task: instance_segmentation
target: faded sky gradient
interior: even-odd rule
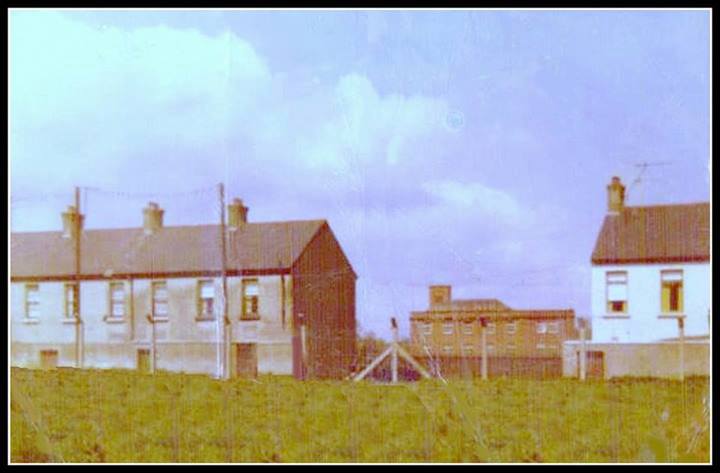
[[[139,194],[167,194],[208,187],[196,195],[154,198],[166,211],[166,225],[217,222],[215,185],[224,180],[228,196],[244,198],[252,221],[327,218],[358,274],[357,307],[359,328],[388,337],[390,315],[398,316],[403,334],[407,334],[409,312],[427,307],[427,284],[452,283],[455,298],[498,298],[514,308],[574,308],[579,316],[590,315],[590,254],[606,208],[606,184],[616,174],[627,184],[629,205],[707,201],[710,193],[710,13],[706,11],[62,11],[12,10],[10,14],[9,79],[11,230],[59,230],[61,209],[72,202],[74,185]],[[88,228],[139,226],[146,197],[126,197],[90,190],[82,195]],[[642,161],[671,163],[647,169],[641,184],[632,185]]]

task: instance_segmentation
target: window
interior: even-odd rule
[[[200,319],[214,319],[214,305],[215,289],[213,280],[200,280],[198,283],[198,298],[197,302],[198,306],[198,313],[197,317]]]
[[[464,344],[463,349],[464,354],[471,355],[473,352],[473,346],[471,345],[465,345]]]
[[[494,344],[490,343],[488,343],[487,346],[487,351],[494,351],[495,348]]]
[[[244,319],[251,320],[259,318],[258,312],[259,292],[258,281],[254,279],[252,280],[243,280],[242,285],[242,313],[241,318]]]
[[[536,330],[538,334],[545,334],[547,331],[547,324],[544,322],[537,322],[536,326]]]
[[[472,325],[470,322],[466,322],[464,323],[463,324],[463,333],[466,334],[471,334],[473,333],[472,329]]]
[[[511,344],[513,343],[507,345],[507,350],[511,352],[514,352],[516,347],[515,348],[515,344]]]
[[[423,332],[426,335],[431,335],[432,333],[432,324],[430,323],[424,323],[426,324],[422,324]]]
[[[448,355],[452,353],[452,347],[448,345],[447,345],[443,347],[443,351],[442,349],[444,355]]]
[[[152,315],[154,319],[167,319],[168,315],[168,300],[167,285],[165,281],[157,281],[152,283]]]
[[[111,282],[109,285],[110,299],[110,307],[109,309],[110,317],[119,319],[124,318],[126,309],[125,298],[125,286],[123,282]]]
[[[508,334],[512,334],[516,333],[517,326],[516,328],[516,322],[510,322],[506,324],[506,331]]]
[[[541,350],[546,348],[545,344],[541,342],[536,344],[536,348]]]
[[[486,329],[488,334],[494,334],[495,332],[495,323],[491,322],[490,321],[487,325]]]
[[[670,271],[661,271],[661,290],[662,312],[665,313],[681,313],[683,310],[683,274],[681,270],[674,270]]]
[[[443,324],[443,333],[448,335],[453,333],[453,323],[451,322],[447,322]]]
[[[39,318],[40,313],[39,308],[39,286],[36,284],[27,284],[25,288],[25,317],[28,319],[35,319]]]
[[[77,288],[77,283],[66,283],[64,286],[64,318],[69,319],[75,318],[75,303]]]
[[[548,325],[548,333],[550,333],[557,334],[559,331],[559,323],[556,321],[552,321],[554,322],[548,322],[547,327]]]
[[[627,272],[622,271],[620,272],[609,272],[606,274],[607,294],[607,313],[627,313]]]

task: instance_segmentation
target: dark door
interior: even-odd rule
[[[56,369],[58,362],[58,351],[54,350],[43,350],[40,352],[41,364],[41,369]]]
[[[252,343],[240,343],[236,345],[236,375],[239,377],[249,377],[253,378],[257,376],[257,353],[256,344]]]
[[[586,351],[586,378],[604,379],[604,352],[600,351]],[[579,376],[581,352],[577,352],[578,360],[578,378]]]
[[[137,370],[143,373],[147,373],[150,372],[150,349],[138,349],[137,354]]]

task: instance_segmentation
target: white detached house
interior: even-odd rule
[[[608,188],[608,211],[597,239],[592,256],[592,286],[591,304],[594,342],[648,342],[676,338],[678,334],[678,318],[684,318],[686,337],[709,336],[710,294],[710,256],[709,239],[710,203],[701,203],[628,207],[624,205],[624,186],[615,176]]]
[[[625,206],[625,188],[618,177],[613,177],[608,187],[608,208],[592,254],[591,289],[592,339],[587,345],[588,374],[608,378],[615,376],[673,376],[678,373],[705,374],[709,373],[709,343],[711,304],[710,240],[710,206],[708,202],[684,204],[641,206]],[[567,342],[564,351],[564,375],[575,376],[579,365],[579,342]],[[684,325],[684,338],[688,347],[679,348],[679,325]]]

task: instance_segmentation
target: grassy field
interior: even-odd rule
[[[77,371],[73,370],[41,371],[11,369],[11,462],[530,462],[709,462],[708,379],[690,379],[685,382],[650,380],[595,381],[583,383],[565,378],[545,381],[509,379],[444,382],[433,380],[395,386],[342,382],[300,382],[284,377],[262,377],[257,380],[216,381],[204,376],[176,374],[144,375],[128,371]]]

